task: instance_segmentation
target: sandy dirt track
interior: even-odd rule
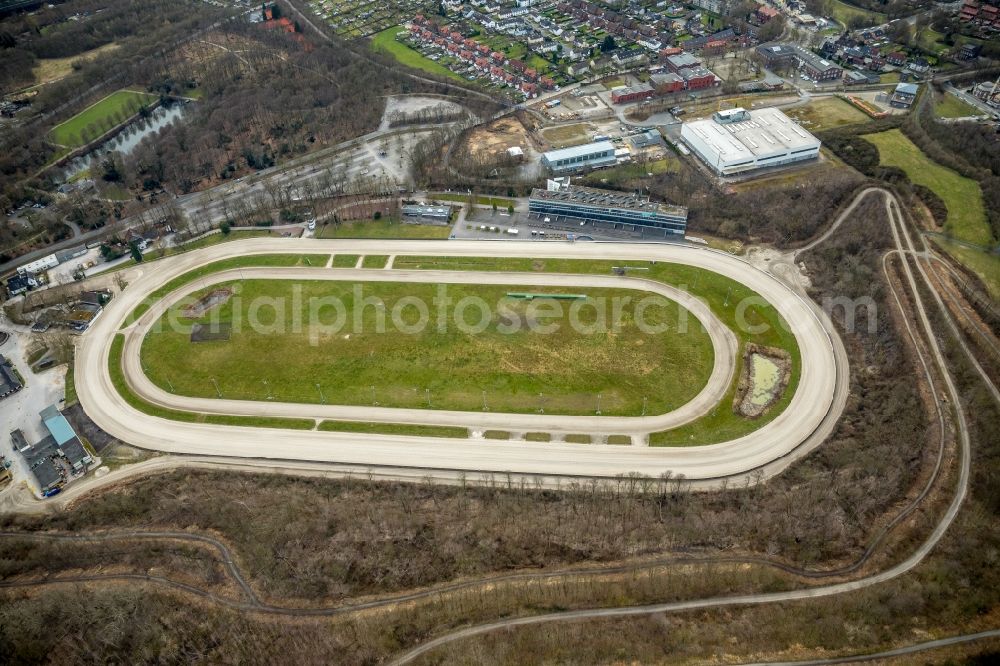
[[[692,479],[713,480],[759,471],[770,477],[821,442],[841,412],[846,394],[846,353],[828,321],[812,302],[794,293],[777,279],[728,254],[691,246],[588,243],[421,241],[274,239],[262,238],[226,243],[146,266],[81,340],[76,367],[81,402],[92,419],[110,434],[141,447],[175,453],[292,460],[312,460],[378,467],[408,467],[445,473],[504,472],[552,477],[612,476],[634,472],[655,476],[667,472]],[[198,266],[233,256],[292,252],[456,256],[493,256],[666,261],[703,267],[742,282],[773,304],[790,325],[800,346],[802,370],[798,388],[788,408],[772,422],[753,433],[730,442],[689,448],[658,448],[460,439],[265,429],[175,422],[146,415],[130,407],[114,390],[106,367],[111,340],[125,317],[149,293],[172,278]],[[682,422],[705,408],[698,399],[714,396],[732,371],[726,367],[726,343],[713,336],[718,363],[708,384],[679,417],[570,417],[414,410],[408,417],[396,409],[373,415],[348,408],[355,418],[392,422],[447,423],[477,429],[494,425],[492,419],[501,419],[509,430],[538,430],[535,418],[545,418],[545,430],[576,432],[635,432],[663,427],[644,419],[675,418]],[[155,390],[147,398],[180,409],[202,409],[225,413],[344,418],[324,405],[278,405],[269,402],[217,401],[182,398],[157,390],[143,377],[135,359],[125,364],[131,386]],[[634,286],[625,278],[531,274],[524,283],[585,287],[589,278],[598,280],[594,285]],[[429,272],[364,270],[365,279],[434,281]],[[511,282],[514,275],[456,271],[447,273],[452,282]],[[354,278],[358,271],[310,268],[301,270],[311,278]],[[257,277],[295,269],[252,269]],[[645,290],[660,291],[651,282],[637,280]],[[197,406],[186,406],[185,400],[199,400]],[[141,339],[135,326],[134,348]]]

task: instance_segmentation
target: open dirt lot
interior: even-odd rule
[[[540,136],[553,148],[561,148],[584,144],[590,141],[595,130],[594,126],[588,123],[578,123],[574,124],[546,128],[539,131]]]
[[[489,124],[479,126],[470,131],[463,147],[474,159],[494,158],[503,156],[508,148],[519,147],[528,155],[534,150],[539,150],[538,146],[528,130],[516,116],[508,116]]]

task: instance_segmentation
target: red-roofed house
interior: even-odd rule
[[[664,62],[669,56],[678,55],[684,51],[679,47],[670,47],[659,50],[659,58],[660,62]]]
[[[781,13],[776,9],[766,5],[759,5],[755,12],[756,17],[759,22],[763,24],[774,18],[775,18]]]

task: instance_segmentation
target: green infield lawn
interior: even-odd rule
[[[150,94],[128,90],[119,90],[85,109],[71,118],[50,130],[50,138],[54,143],[69,147],[77,147],[85,145],[87,141],[84,136],[84,130],[90,129],[90,141],[119,124],[123,120],[137,111],[139,107],[155,101],[156,97]]]
[[[465,82],[463,78],[437,62],[429,59],[407,45],[396,40],[396,35],[407,31],[401,26],[394,26],[381,31],[372,37],[372,49],[386,51],[402,64],[417,69],[425,71],[432,74]]]
[[[125,337],[121,334],[117,334],[112,342],[109,357],[109,371],[112,382],[116,390],[129,405],[142,412],[156,417],[185,422],[207,423],[211,424],[296,429],[312,429],[316,426],[314,421],[307,419],[209,414],[181,411],[161,407],[147,402],[133,392],[129,387],[122,368],[122,355]]]
[[[389,406],[479,411],[482,407],[484,390],[490,410],[527,413],[543,408],[549,413],[594,414],[599,393],[602,415],[641,414],[644,397],[648,399],[647,413],[664,413],[685,404],[703,388],[713,368],[714,354],[708,334],[697,320],[674,302],[652,294],[621,289],[585,289],[585,301],[519,300],[506,297],[507,292],[560,292],[547,288],[447,284],[449,304],[441,315],[438,286],[431,284],[319,281],[249,280],[230,283],[234,296],[194,322],[180,315],[184,303],[174,304],[143,342],[141,355],[150,380],[181,395],[215,397],[214,377],[225,398],[252,400],[272,399],[291,402]],[[190,324],[230,323],[231,335],[227,341],[190,342]],[[636,320],[639,300],[648,297],[653,305],[645,309],[646,322],[664,326],[664,330],[643,332]],[[571,324],[573,313],[581,323],[593,325],[603,304],[607,319],[621,325],[575,330]],[[427,305],[426,326],[410,331],[420,317],[415,300]],[[335,327],[338,311],[329,301],[335,297],[344,306],[341,327]],[[460,318],[470,326],[482,320],[484,328],[473,330],[454,323]],[[621,316],[615,317],[615,299],[631,298],[630,302],[617,302]],[[484,320],[477,299],[490,308]],[[215,285],[193,295],[187,302],[199,298]],[[260,326],[247,325],[255,313]],[[170,327],[171,319],[183,325]]]
[[[862,136],[878,148],[882,165],[897,167],[905,171],[911,181],[929,188],[945,202],[948,210],[947,220],[944,229],[956,238],[975,244],[987,246],[994,242],[987,220],[981,191],[978,183],[931,160],[898,129]]]
[[[791,354],[792,368],[789,383],[781,397],[766,414],[757,419],[747,419],[735,413],[732,406],[742,368],[742,353],[738,360],[734,379],[728,391],[712,412],[686,425],[667,431],[650,434],[649,443],[654,446],[684,446],[709,444],[728,440],[754,431],[772,420],[786,408],[794,395],[799,380],[801,365],[799,349],[794,337],[773,306],[756,304],[744,309],[743,316],[746,328],[738,325],[737,307],[757,297],[756,293],[742,285],[723,276],[698,268],[673,264],[642,262],[630,262],[630,266],[641,269],[632,274],[689,290],[703,298],[724,324],[734,331],[742,348],[749,342],[786,350]],[[599,261],[489,257],[445,257],[397,256],[393,267],[398,269],[455,270],[469,270],[611,274],[617,262]]]

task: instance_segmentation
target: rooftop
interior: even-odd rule
[[[918,91],[918,85],[913,83],[899,83],[895,89],[895,93],[899,93],[907,95],[911,95],[915,96]]]
[[[531,199],[554,201],[628,210],[673,215],[687,215],[687,208],[651,201],[649,197],[628,193],[574,185],[569,185],[557,191],[535,188],[531,194]]]
[[[21,384],[14,372],[8,367],[6,359],[0,354],[0,397],[21,389]]]
[[[776,108],[763,108],[756,110],[748,111],[749,120],[722,125],[711,119],[696,120],[685,123],[688,128],[716,150],[722,159],[730,161],[742,158],[747,159],[786,150],[797,150],[819,145],[819,140],[801,127]]]
[[[601,141],[552,151],[544,153],[545,159],[551,162],[571,158],[587,156],[597,152],[610,151],[613,153],[615,146],[609,141]]]
[[[61,445],[75,438],[76,434],[72,427],[66,419],[53,404],[42,410],[40,415],[46,427],[49,431],[57,444]]]
[[[694,56],[685,52],[674,55],[671,55],[666,58],[667,62],[671,65],[676,68],[692,67],[700,65],[701,61]]]

